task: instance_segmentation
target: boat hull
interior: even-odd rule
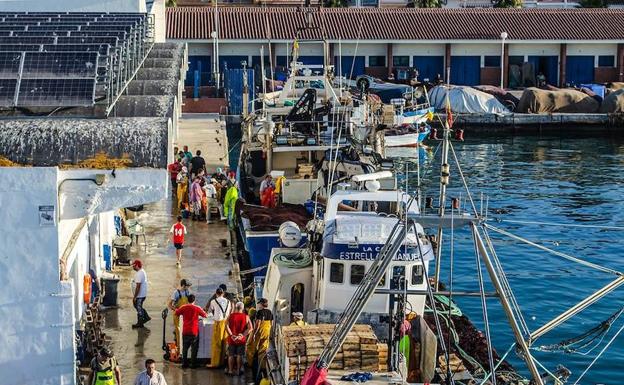
[[[401,135],[397,135],[385,136],[384,141],[385,147],[416,147],[426,139],[429,134],[429,129],[425,130],[427,131],[416,133],[412,133]]]

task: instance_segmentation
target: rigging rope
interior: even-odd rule
[[[496,221],[501,222],[521,224],[529,224],[550,226],[567,227],[592,228],[608,230],[624,230],[624,227],[616,226],[591,225],[577,224],[555,223],[551,222],[529,221],[518,220],[500,219],[497,218]]]
[[[488,228],[498,233],[530,245],[542,250],[553,254],[561,257],[567,260],[578,263],[585,266],[601,271],[619,276],[622,276],[622,273],[612,269],[595,264],[591,262],[585,261],[581,259],[546,247],[542,245],[536,243],[529,240],[488,224],[484,223],[483,225]]]

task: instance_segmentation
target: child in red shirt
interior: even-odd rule
[[[177,216],[177,222],[170,228],[170,233],[173,234],[172,238],[174,246],[176,249],[176,256],[177,260],[176,265],[179,269],[181,263],[182,255],[182,250],[184,246],[184,238],[187,233],[186,227],[182,223],[182,216]]]

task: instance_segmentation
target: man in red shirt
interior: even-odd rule
[[[176,256],[177,260],[176,265],[179,269],[181,263],[182,255],[182,250],[184,246],[184,238],[187,233],[186,227],[182,223],[182,216],[177,216],[177,222],[171,227],[170,232],[173,236],[172,238],[174,246],[176,249]]]
[[[183,344],[182,351],[183,361],[182,368],[189,368],[188,353],[189,346],[191,349],[191,368],[197,368],[197,356],[199,343],[198,336],[199,329],[198,326],[199,316],[206,318],[208,316],[201,307],[194,304],[195,300],[195,295],[191,294],[187,298],[189,303],[182,306],[175,311],[175,316],[183,316],[182,336]]]
[[[245,349],[248,335],[253,332],[253,327],[250,319],[247,314],[244,313],[244,304],[241,302],[237,302],[235,306],[234,312],[229,315],[226,324],[226,331],[228,335],[228,370],[227,374],[234,375],[240,375],[244,374],[243,363],[243,357],[245,354]]]

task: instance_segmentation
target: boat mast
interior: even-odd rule
[[[447,118],[444,124],[442,150],[440,178],[439,208],[438,213],[440,217],[443,217],[445,213],[446,191],[448,183],[449,183],[450,169],[448,162],[450,131],[449,123]],[[438,227],[437,239],[436,262],[434,280],[435,291],[439,291],[439,280],[441,264],[442,241],[443,233],[443,226]],[[447,92],[447,98],[448,96],[448,90]]]
[[[522,357],[525,361],[528,368],[533,378],[534,385],[544,385],[541,375],[532,357],[528,346],[523,336],[508,299],[497,274],[475,223],[471,223],[471,228],[477,249],[483,260],[493,285],[498,295],[499,299],[515,337],[517,347],[522,351]]]

